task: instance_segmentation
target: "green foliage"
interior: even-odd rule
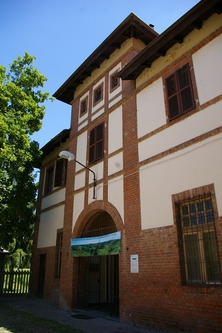
[[[119,239],[117,240],[110,240],[105,242],[89,244],[79,245],[72,245],[71,247],[71,251],[70,255],[73,256],[93,256],[110,255],[119,254],[121,250],[120,245],[120,241]]]
[[[41,155],[38,143],[31,139],[31,135],[35,132],[40,130],[45,109],[44,102],[51,99],[48,92],[42,92],[40,87],[43,87],[46,80],[45,76],[39,73],[37,69],[33,67],[35,57],[25,53],[24,57],[19,56],[13,62],[8,73],[4,67],[0,66],[0,246],[7,249],[14,244],[13,252],[20,248],[26,251],[33,231],[33,225],[35,221],[35,204],[37,188],[35,181],[34,166],[38,165]]]

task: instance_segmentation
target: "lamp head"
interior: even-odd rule
[[[75,155],[68,151],[61,151],[59,154],[60,157],[68,160],[69,161],[74,160],[75,159]]]

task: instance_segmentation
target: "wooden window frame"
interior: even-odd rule
[[[112,92],[120,86],[120,78],[117,78],[116,76],[118,72],[118,70],[113,73],[112,74],[110,77],[110,92]]]
[[[89,136],[89,164],[91,164],[98,160],[100,160],[104,155],[104,123],[102,123],[98,125],[91,130]]]
[[[190,71],[190,65],[191,64],[187,63],[179,68],[165,79],[166,95],[167,104],[168,110],[168,116],[169,122],[187,113],[195,108],[195,102],[193,90],[193,86]]]
[[[55,173],[54,180],[54,187],[58,187],[63,186],[66,184],[67,164],[67,160],[62,158],[56,161]]]
[[[99,103],[99,102],[103,100],[103,83],[102,83],[94,89],[93,94],[93,104],[94,106]]]
[[[80,117],[81,117],[85,114],[87,113],[88,109],[88,96],[86,97],[82,100],[80,102]]]
[[[53,183],[54,177],[54,168],[55,167],[51,166],[46,169],[45,183],[44,190],[44,194],[48,194],[52,192],[53,190],[53,185],[54,181]]]

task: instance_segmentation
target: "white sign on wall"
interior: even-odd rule
[[[130,265],[131,273],[138,273],[139,271],[138,255],[136,254],[134,255],[130,255]]]

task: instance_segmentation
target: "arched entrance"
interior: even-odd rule
[[[93,255],[95,256],[83,257],[79,257],[78,295],[78,307],[90,310],[97,310],[113,316],[118,316],[119,312],[119,255],[109,255],[99,256]],[[101,236],[112,233],[117,231],[116,226],[111,216],[107,212],[101,211],[91,217],[83,230],[81,237],[90,237]]]

